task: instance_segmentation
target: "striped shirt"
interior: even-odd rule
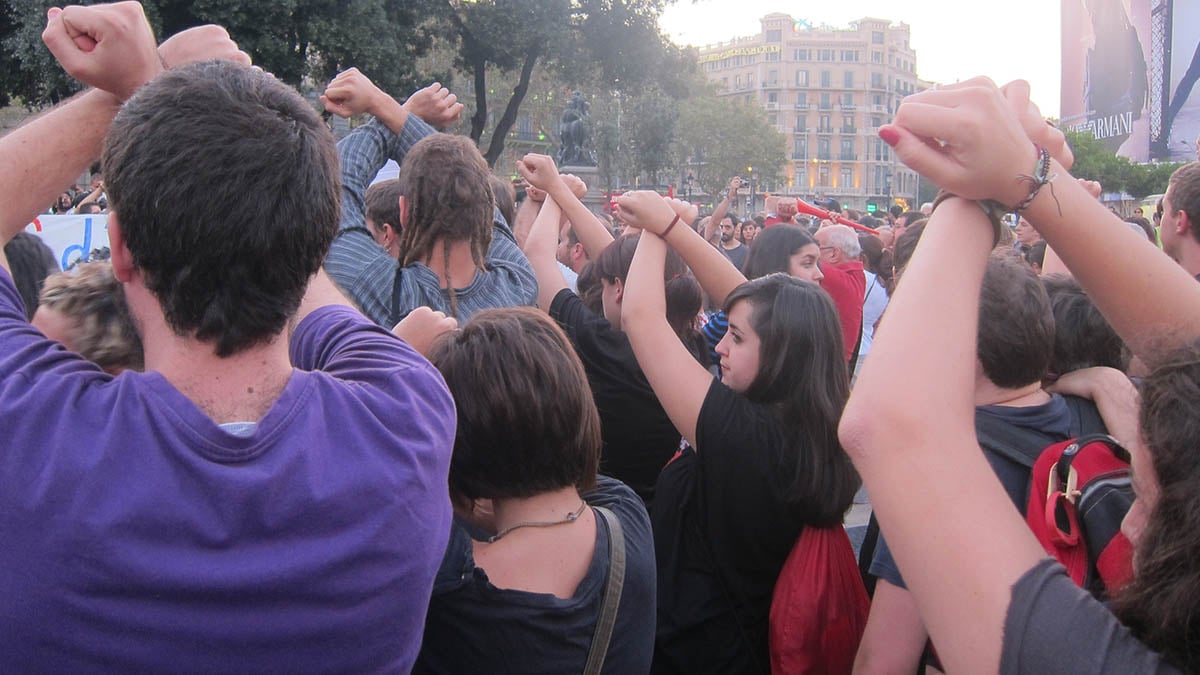
[[[420,139],[438,132],[414,115],[410,115],[399,135],[376,120],[357,128],[338,143],[342,176],[342,214],[339,230],[325,262],[325,268],[331,278],[359,307],[367,317],[388,329],[417,307],[427,306],[463,321],[484,308],[536,304],[537,284],[531,266],[517,244],[509,226],[497,210],[495,214],[493,238],[485,260],[485,267],[466,287],[454,289],[458,313],[451,312],[449,294],[433,271],[421,263],[411,263],[402,269],[375,241],[366,227],[364,194],[371,181],[390,157],[402,166],[405,155]]]

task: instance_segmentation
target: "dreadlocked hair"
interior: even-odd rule
[[[408,152],[398,177],[400,192],[406,197],[407,213],[400,240],[401,266],[419,262],[431,265],[433,252],[438,243],[443,243],[442,275],[446,280],[451,312],[458,314],[454,289],[455,281],[449,278],[450,243],[469,241],[472,258],[477,270],[482,271],[493,230],[494,196],[489,185],[489,168],[474,143],[465,137],[446,134],[434,134],[421,140]]]

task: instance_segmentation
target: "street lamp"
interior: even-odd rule
[[[753,171],[753,166],[747,166],[748,182],[749,189],[747,197],[747,218],[751,215],[754,205],[754,197],[755,191]]]
[[[689,203],[691,202],[692,194],[692,188],[694,179],[694,175],[689,171],[686,178],[686,196]]]

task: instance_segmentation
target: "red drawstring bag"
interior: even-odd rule
[[[785,562],[774,588],[769,618],[769,646],[771,671],[774,675],[819,674],[838,675],[851,673],[855,657],[865,626],[869,610],[869,601],[849,539],[843,526],[826,528],[805,527]]]

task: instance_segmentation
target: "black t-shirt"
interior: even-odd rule
[[[659,575],[658,638],[655,649],[655,673],[691,672],[769,672],[767,644],[768,615],[775,581],[803,526],[803,518],[787,501],[797,458],[785,450],[784,429],[766,407],[753,403],[714,379],[697,420],[697,450],[687,449],[661,472],[652,518]]]
[[[637,362],[627,336],[619,330],[614,330],[607,320],[589,310],[573,291],[565,289],[556,294],[549,312],[567,334],[584,366],[600,416],[603,445],[601,472],[625,482],[650,505],[654,495],[654,488],[659,472],[679,448],[681,436],[667,415]]]
[[[595,552],[587,573],[570,600],[552,595],[498,588],[491,584],[485,571],[475,566],[470,536],[456,523],[434,587],[425,626],[424,641],[413,673],[488,673],[553,674],[582,672],[595,630],[609,570],[609,531],[603,520],[597,517]],[[626,543],[626,568],[617,617],[602,672],[616,674],[647,672],[651,661],[654,634],[655,590],[655,562],[650,524],[643,503],[629,488],[612,478],[600,477],[596,489],[583,495],[589,505],[608,507],[621,522]]]
[[[1172,674],[1182,672],[1163,663],[1162,658],[1139,641],[1101,604],[1086,591],[1076,586],[1066,574],[1064,568],[1051,559],[1044,559],[1024,574],[1013,587],[1011,601],[1005,621],[999,672],[1006,674],[1036,674],[1049,673],[1090,675],[1140,673]]]
[[[718,247],[721,252],[730,260],[739,271],[743,270],[748,253],[748,246],[743,244],[731,249],[726,249],[723,245]]]

